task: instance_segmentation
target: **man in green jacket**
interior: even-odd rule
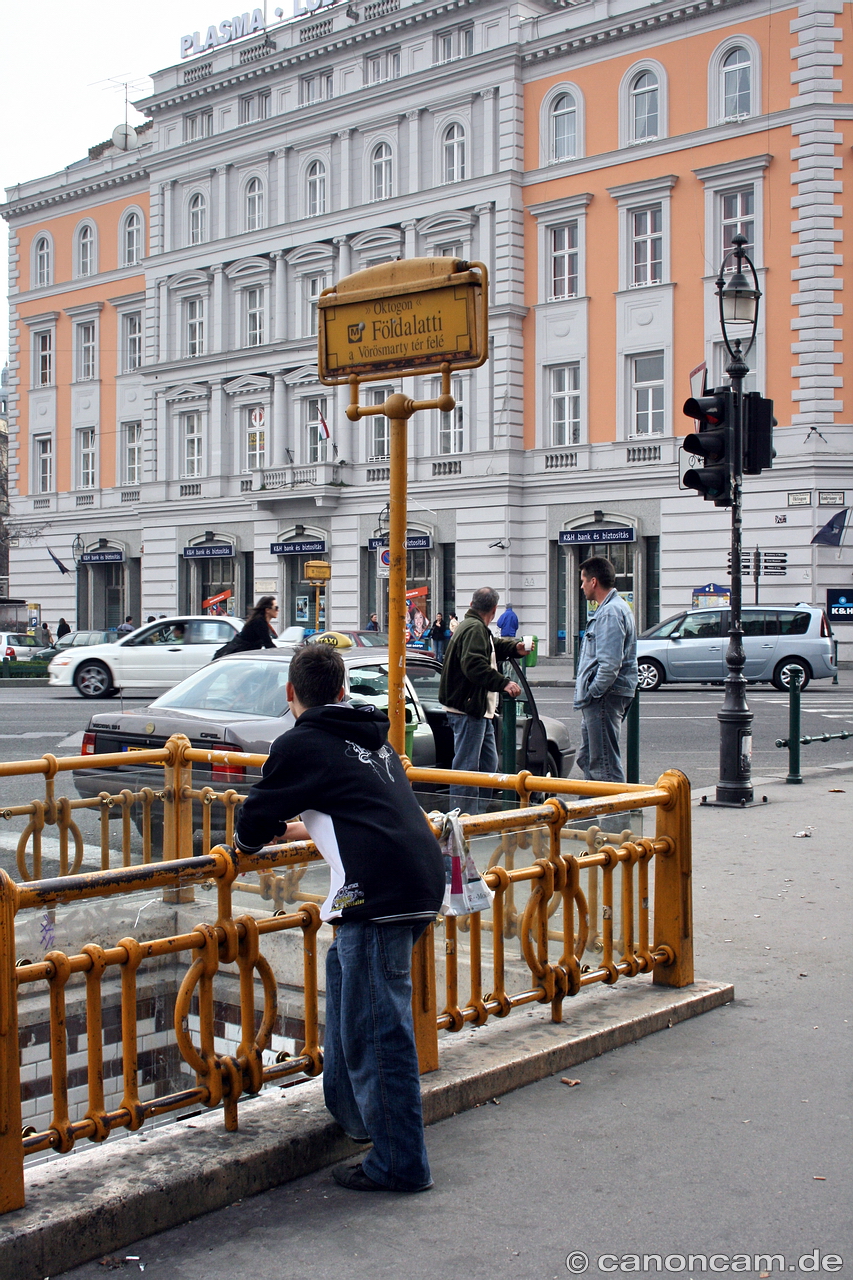
[[[499,595],[492,587],[482,587],[474,592],[470,608],[454,632],[446,650],[439,691],[439,700],[446,710],[454,736],[453,769],[494,773],[498,771],[498,756],[493,723],[499,695],[503,690],[515,699],[522,691],[515,681],[501,674],[499,666],[508,656],[525,652],[523,641],[494,638],[489,627],[496,614]],[[493,793],[489,790],[462,785],[449,787],[453,804],[472,814],[480,813]]]

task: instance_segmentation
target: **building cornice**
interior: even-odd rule
[[[146,164],[127,172],[104,174],[98,178],[81,179],[79,183],[27,197],[17,198],[13,197],[0,206],[0,214],[6,221],[49,207],[85,197],[142,180],[148,181],[149,172]]]

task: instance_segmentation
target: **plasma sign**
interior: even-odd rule
[[[230,19],[223,19],[218,26],[210,24],[203,41],[199,32],[181,37],[180,44],[182,58],[205,52],[246,36],[265,31],[264,10],[256,7],[251,13],[245,12]]]

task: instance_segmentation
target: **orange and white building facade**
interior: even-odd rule
[[[812,547],[812,534],[853,499],[853,447],[844,204],[851,182],[853,31],[850,0],[806,0],[779,8],[763,0],[547,2],[384,0],[326,7],[237,43],[194,42],[186,59],[158,73],[143,109],[153,122],[129,153],[109,148],[62,172],[12,189],[3,212],[12,225],[13,347],[10,365],[10,441],[15,515],[43,532],[13,551],[10,589],[84,625],[200,606],[204,593],[223,586],[241,610],[253,592],[279,591],[285,622],[303,621],[300,547],[331,559],[330,621],[353,626],[384,605],[374,542],[388,488],[382,419],[355,427],[316,377],[316,292],[337,277],[390,257],[452,252],[490,266],[492,357],[485,368],[457,380],[458,412],[413,419],[410,438],[411,577],[429,588],[429,611],[464,609],[473,587],[493,582],[551,654],[570,654],[584,619],[576,566],[591,549],[608,548],[642,627],[689,604],[697,587],[726,582],[729,515],[678,487],[679,438],[693,428],[681,412],[691,370],[705,360],[711,387],[725,381],[714,282],[732,233],[746,234],[764,297],[747,386],[773,398],[778,422],[774,469],[745,482],[744,547],[786,552],[786,576],[760,583],[762,603],[819,603],[852,580],[853,550]],[[43,545],[62,555],[77,538],[77,581],[59,575]],[[328,445],[317,432],[320,416],[333,428]],[[853,642],[839,626],[843,660]]]

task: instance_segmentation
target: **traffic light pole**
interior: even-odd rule
[[[720,729],[720,771],[716,791],[716,804],[741,807],[752,802],[754,795],[751,778],[752,732],[753,717],[746,699],[745,658],[742,623],[742,500],[744,425],[743,381],[749,371],[741,352],[741,343],[737,338],[727,371],[733,391],[733,417],[730,629],[726,660],[728,672],[725,682],[724,702],[718,714]]]

